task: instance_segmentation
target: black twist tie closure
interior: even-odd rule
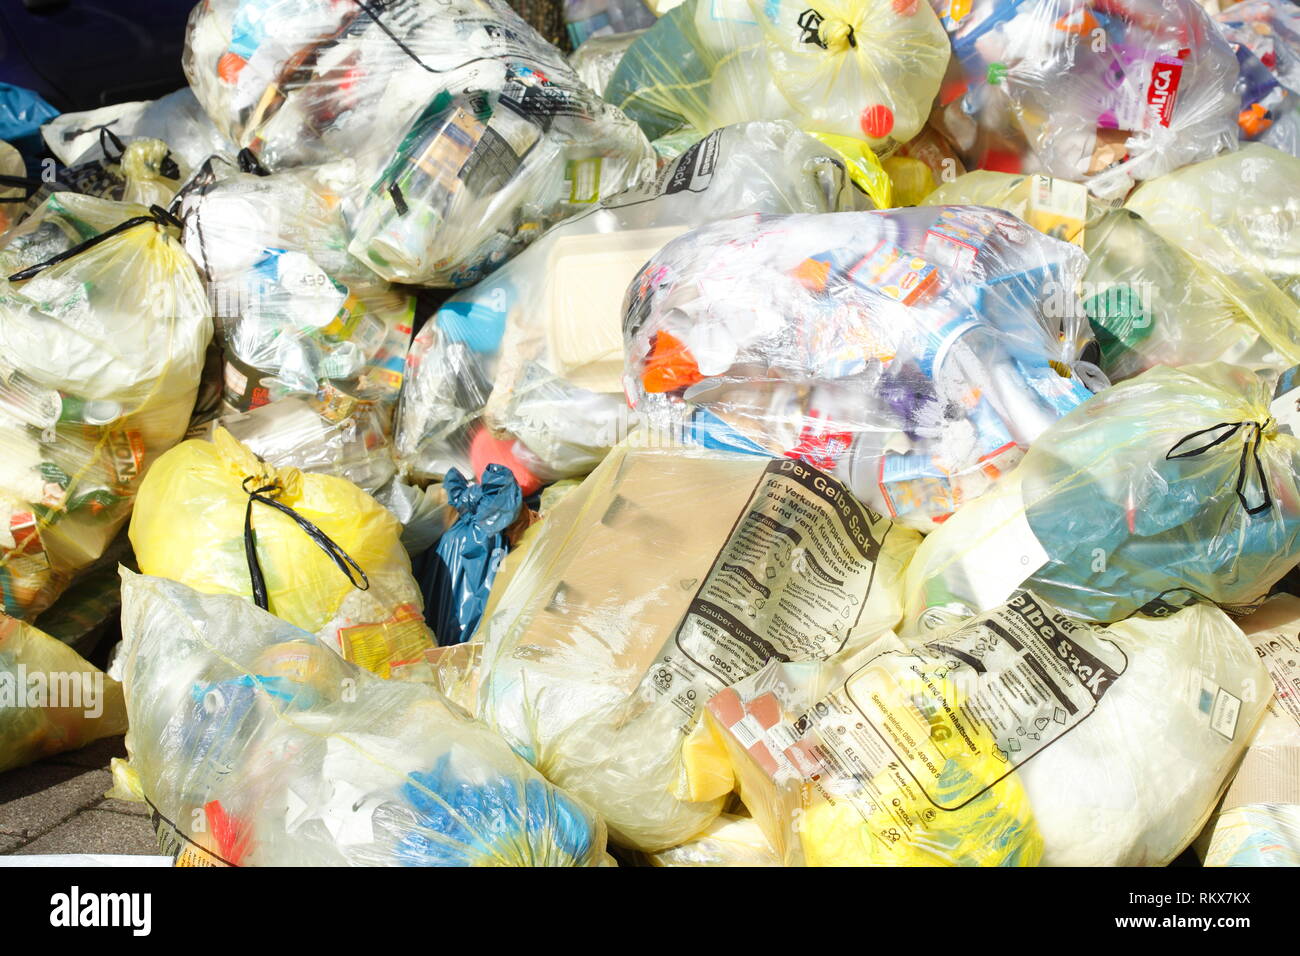
[[[259,159],[247,146],[237,152],[237,164],[240,171],[246,174],[252,174],[262,177],[271,175],[269,170],[263,165]]]
[[[7,278],[11,283],[29,279],[46,269],[76,256],[108,239],[121,234],[137,226],[149,224],[182,228],[182,223],[174,214],[155,204],[150,206],[150,215],[132,217],[111,228],[43,261],[16,272]]]
[[[101,149],[105,157],[109,162],[118,163],[122,158],[126,149],[125,143],[107,126],[99,126],[99,141]],[[116,157],[112,152],[110,146],[116,149]]]
[[[253,503],[258,502],[273,508],[290,517],[321,549],[332,560],[353,586],[363,591],[369,589],[369,581],[365,573],[348,554],[327,535],[311,522],[286,505],[276,500],[282,489],[278,482],[272,482],[250,491],[249,483],[258,480],[257,476],[250,476],[243,479],[242,488],[249,496],[245,519],[244,536],[245,549],[252,587],[254,601],[259,608],[269,611],[269,602],[264,578],[257,555],[251,523]],[[360,576],[360,581],[354,576],[353,571]]]
[[[1271,422],[1271,417],[1262,423],[1253,421],[1223,422],[1186,435],[1175,444],[1166,455],[1166,461],[1198,456],[1227,441],[1244,428],[1250,431],[1243,442],[1236,481],[1235,492],[1247,515],[1254,516],[1269,510],[1273,503],[1266,476],[1259,455],[1259,443],[1264,432]],[[1263,495],[1263,501],[1254,507],[1250,507],[1244,492],[1249,462],[1252,458],[1257,479]],[[1219,431],[1217,437],[1191,449],[1175,454],[1180,446]]]
[[[0,187],[25,189],[26,195],[0,198],[0,203],[9,203],[26,202],[30,196],[43,186],[42,180],[23,176],[0,175]]]

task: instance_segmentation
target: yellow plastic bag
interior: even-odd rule
[[[681,448],[638,448],[635,433],[547,515],[478,634],[485,640],[477,713],[552,781],[590,805],[606,819],[614,842],[649,853],[680,844],[704,830],[721,811],[734,782],[724,753],[699,717],[710,695],[778,656],[796,659],[837,658],[894,626],[899,619],[901,574],[920,537],[859,505],[837,480],[797,461]]]
[[[400,540],[401,524],[369,495],[346,479],[269,466],[221,428],[210,442],[191,439],[161,458],[142,486],[129,531],[141,572],[180,581],[202,592],[254,597],[254,576],[246,549],[246,528],[250,520],[258,567],[265,581],[266,610],[316,635],[347,659],[387,677],[390,664],[412,659],[432,645],[433,637],[422,617],[422,599]],[[302,523],[309,522],[327,541],[316,539]]]
[[[79,748],[98,739],[126,732],[127,720],[122,687],[66,645],[34,627],[0,613],[0,772],[62,752]]]
[[[10,279],[0,279],[0,594],[5,612],[29,620],[49,605],[76,575],[100,557],[126,520],[139,482],[154,460],[184,436],[194,405],[212,324],[208,302],[196,269],[177,238],[178,226],[164,211],[69,193],[56,193],[30,218],[4,236],[0,266]]]
[[[862,139],[876,151],[910,140],[923,127],[951,54],[943,28],[927,3],[901,0],[689,0],[666,15],[629,47],[604,92],[607,99],[637,121],[652,140],[685,125],[702,134],[739,121],[787,119],[806,131]]]

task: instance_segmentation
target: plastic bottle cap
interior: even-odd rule
[[[868,138],[875,139],[887,137],[894,127],[894,115],[891,109],[883,104],[875,104],[862,111],[860,122],[861,128]]]
[[[986,73],[988,83],[992,85],[997,85],[1006,77],[1008,70],[1006,63],[997,62],[989,63]]]

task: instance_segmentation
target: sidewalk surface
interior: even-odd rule
[[[31,765],[0,773],[0,854],[63,854],[80,853],[138,855],[158,855],[159,847],[144,804],[105,798],[104,794],[112,785],[109,763],[113,757],[126,757],[122,736],[105,739],[80,750],[62,754]]]

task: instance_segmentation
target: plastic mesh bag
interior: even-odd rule
[[[1089,256],[1080,291],[1081,304],[1100,346],[1100,367],[1111,381],[1122,381],[1156,365],[1179,366],[1219,360],[1258,370],[1282,371],[1300,361],[1292,322],[1281,324],[1247,310],[1250,296],[1231,276],[1207,267],[1185,249],[1166,240],[1130,208],[1114,209],[1088,197],[1082,185],[1037,174],[1024,175],[978,170],[941,185],[924,200],[926,205],[977,203],[1009,211],[1045,233],[1079,244]]]
[[[0,281],[0,593],[5,613],[28,619],[47,607],[78,572],[92,564],[106,549],[127,518],[140,481],[154,460],[183,437],[193,408],[212,324],[202,284],[193,264],[177,240],[175,223],[163,211],[60,192],[43,204],[32,217],[5,235],[0,251],[0,269],[11,277]]]
[[[844,676],[794,663],[776,664],[716,696],[709,704],[710,723],[719,728],[735,761],[745,803],[789,865],[1166,865],[1190,843],[1210,813],[1265,706],[1265,675],[1249,643],[1221,610],[1201,605],[1162,619],[1133,619],[1103,629],[1072,618],[1023,590],[986,615],[902,646],[874,648]]]
[[[899,611],[897,584],[919,537],[860,507],[837,481],[798,462],[697,451],[637,448],[624,443],[548,513],[478,633],[484,641],[478,714],[547,777],[600,812],[618,844],[650,852],[681,844],[709,826],[732,788],[731,769],[699,717],[710,695],[777,657],[801,660],[838,657],[893,626]]]
[[[127,726],[122,687],[61,642],[34,627],[0,613],[0,772],[69,750],[76,749],[101,738],[123,733]]]
[[[250,148],[269,169],[343,159],[354,160],[362,190],[350,211],[354,252],[387,279],[425,284],[463,286],[502,262],[549,224],[581,210],[597,196],[612,194],[651,170],[650,149],[633,123],[589,92],[560,55],[500,0],[400,0],[380,7],[351,0],[209,0],[191,14],[184,66],[196,94],[216,123],[237,145]]]
[[[1261,608],[1240,623],[1272,681],[1275,693],[1208,831],[1210,838],[1204,857],[1205,866],[1300,866],[1300,637],[1300,599],[1282,593],[1269,599]]]
[[[642,268],[625,301],[626,389],[633,408],[658,427],[703,430],[716,440],[787,455],[835,473],[864,503],[906,525],[928,531],[965,503],[987,492],[1043,430],[1106,383],[1094,365],[1091,332],[1072,299],[1086,260],[1078,249],[1044,236],[1007,214],[983,207],[960,206],[872,212],[758,217],[713,223],[671,242]]]
[[[1234,146],[1237,140],[1237,57],[1204,11],[1192,0],[934,0],[952,40],[953,67],[940,98],[939,123],[972,167],[1013,172],[1040,172],[1085,183],[1099,196],[1122,198],[1136,181],[1149,179]]]
[[[241,600],[225,595],[204,596],[178,583],[124,572],[123,669],[131,726],[128,741],[131,762],[165,848],[183,865],[266,865],[545,866],[600,865],[605,861],[603,827],[592,813],[541,778],[495,736],[433,690],[413,683],[382,681],[325,650],[311,635]]]
[[[812,7],[802,0],[689,0],[666,14],[629,49],[604,92],[607,98],[639,123],[652,140],[685,125],[701,133],[743,121],[786,119],[811,132],[863,139],[877,151],[908,140],[922,129],[951,53],[934,13],[926,4],[900,0],[821,0]]]
[[[618,317],[628,285],[644,262],[670,240],[695,225],[726,216],[760,212],[813,212],[869,208],[870,200],[852,184],[846,163],[833,151],[785,123],[750,123],[715,131],[666,167],[655,182],[603,201],[590,212],[560,224],[504,269],[449,299],[415,337],[394,440],[403,468],[419,479],[438,479],[451,467],[480,474],[489,461],[509,465],[528,494],[542,482],[589,472],[629,426],[622,385],[623,347]]]
[[[1179,368],[1157,367],[1100,394],[1041,434],[1018,468],[990,496],[962,510],[925,540],[908,570],[908,622],[926,628],[945,611],[967,615],[996,606],[1022,584],[1071,615],[1094,621],[1115,621],[1140,611],[1155,615],[1200,600],[1241,608],[1258,601],[1300,560],[1300,490],[1296,479],[1300,441],[1271,417],[1268,384],[1249,371],[1222,363]]]
[[[267,465],[223,430],[217,430],[213,441],[187,440],[161,459],[143,483],[129,533],[141,572],[182,582],[203,592],[232,594],[250,599],[286,621],[311,632],[346,659],[387,677],[389,665],[416,656],[434,642],[421,614],[422,604],[396,519],[365,492],[344,479]]]

